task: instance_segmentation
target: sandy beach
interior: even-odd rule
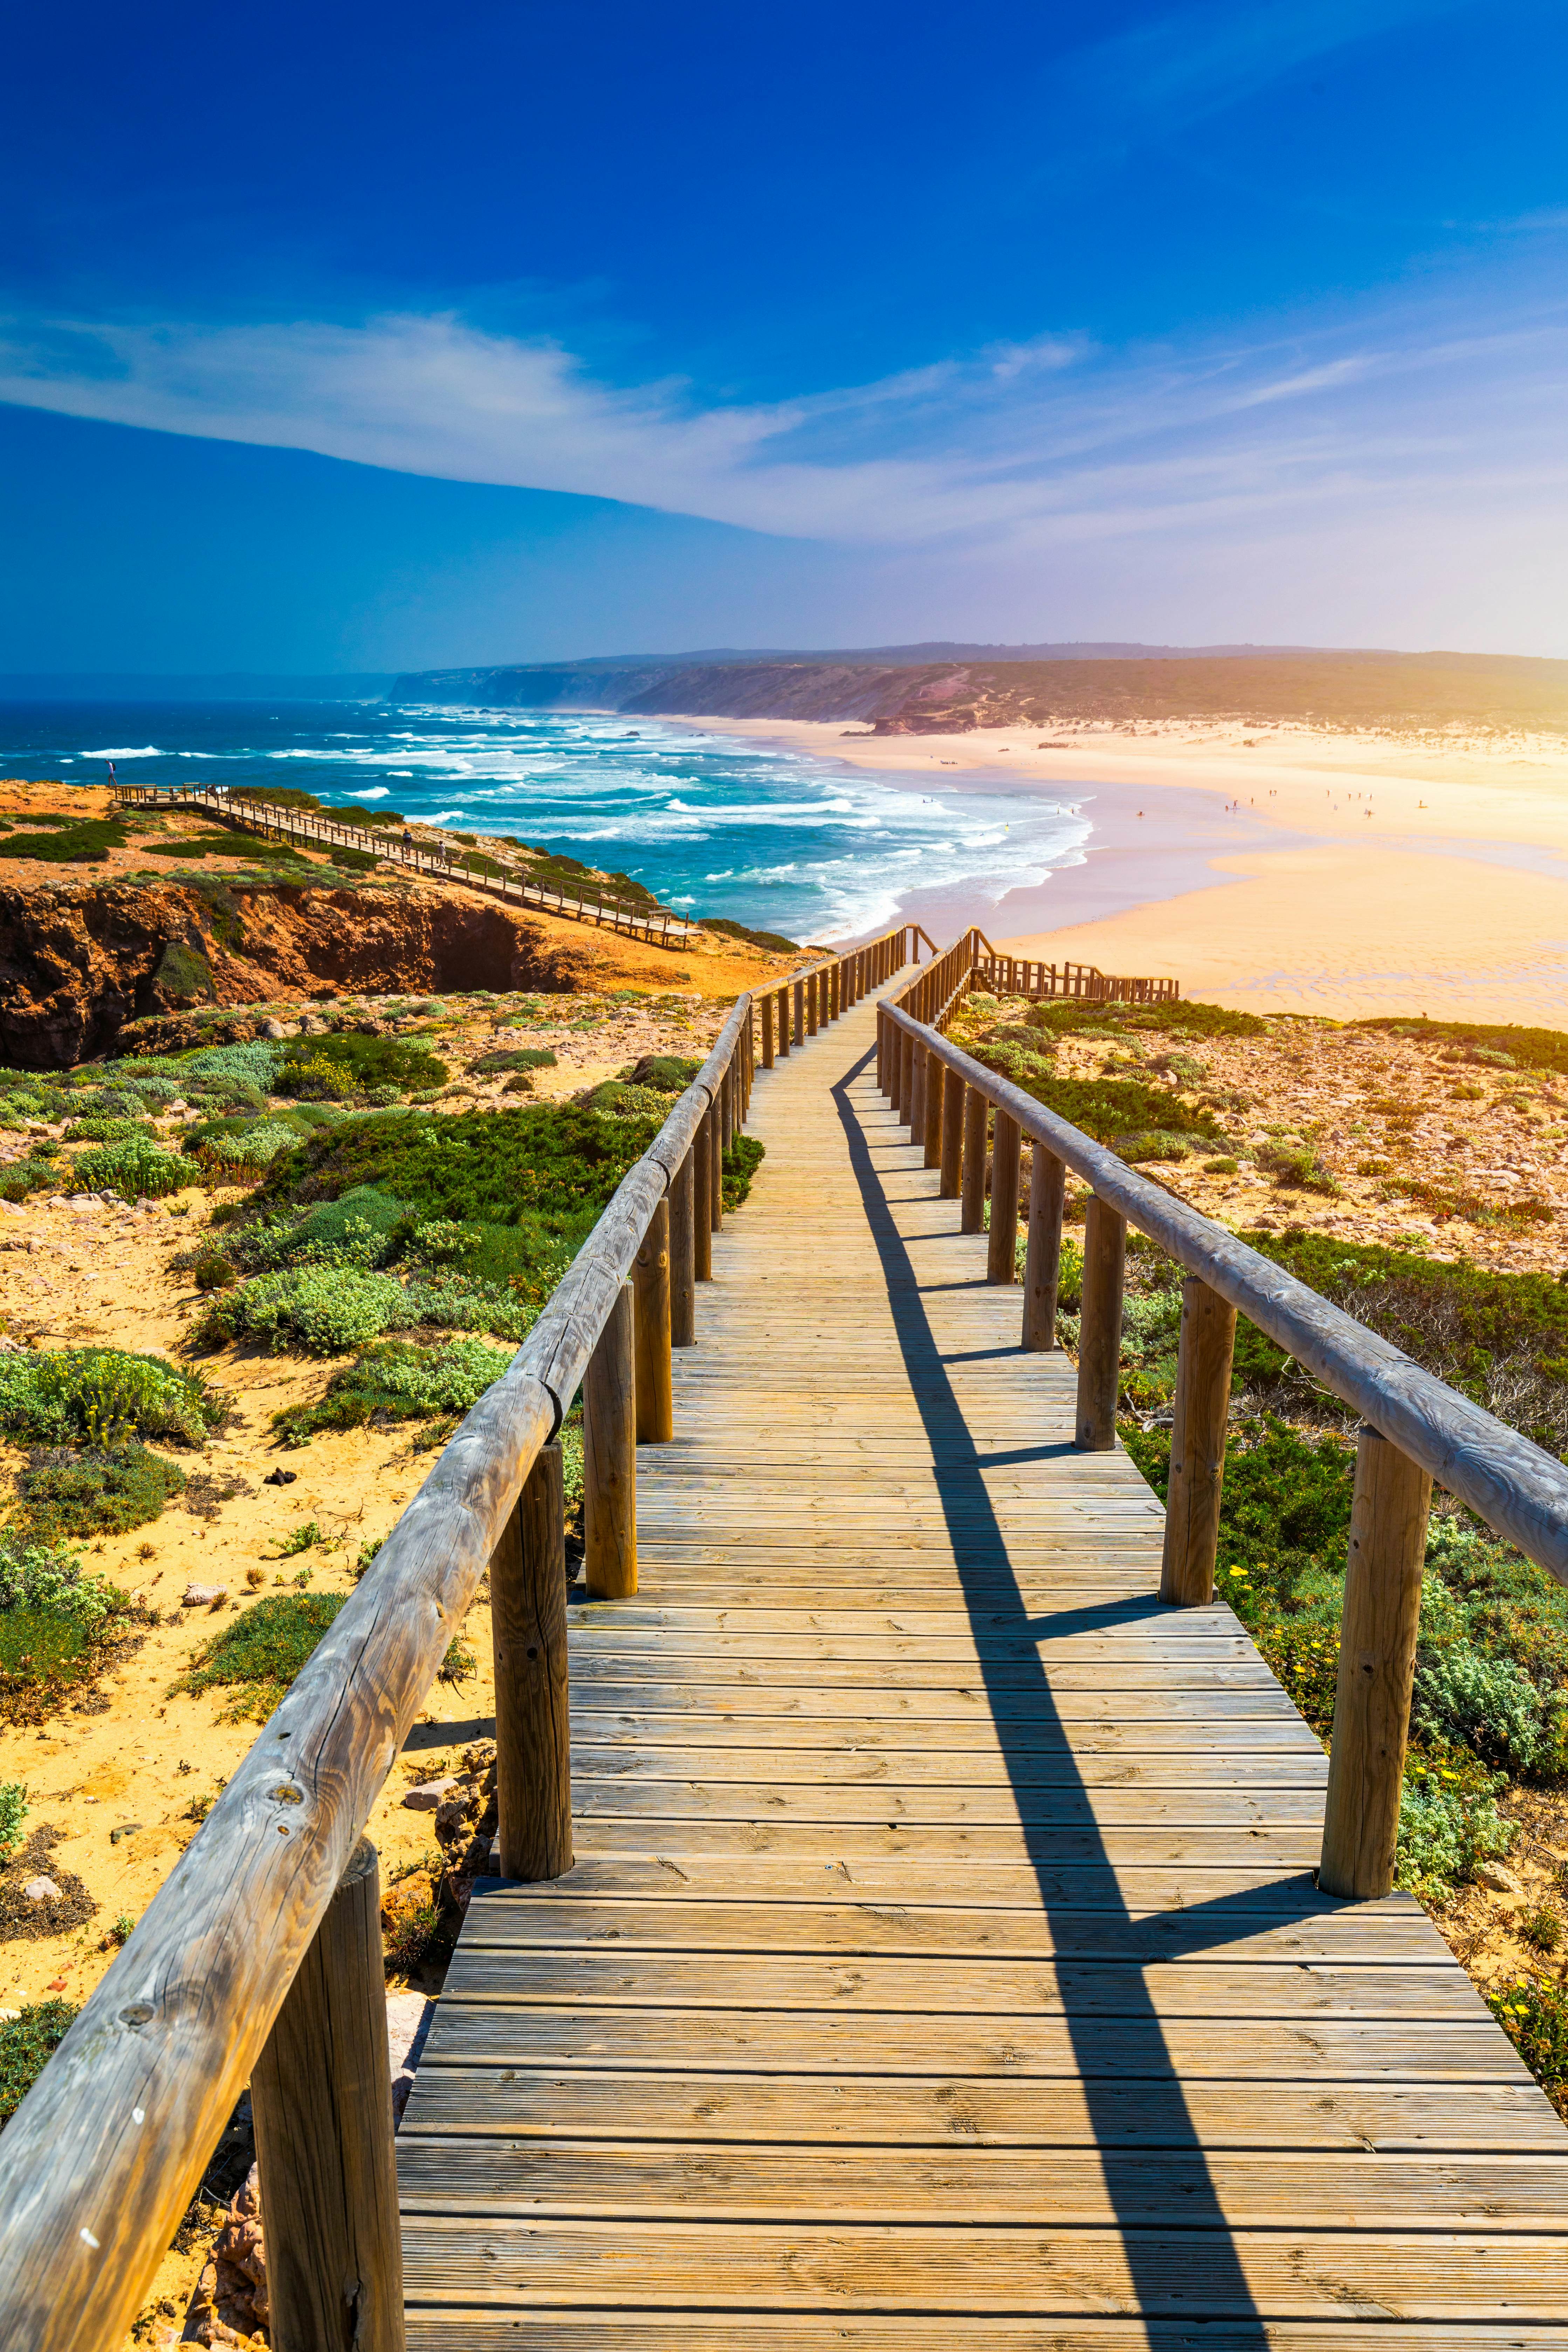
[[[943,942],[971,920],[1012,952],[1093,962],[1108,972],[1176,976],[1187,994],[1255,1010],[1310,1013],[1339,1019],[1407,1011],[1500,1021],[1559,1022],[1568,1003],[1568,739],[1521,733],[1434,735],[1172,722],[1125,728],[1089,724],[1042,740],[1022,728],[882,738],[837,722],[682,719],[679,723],[798,749],[877,773],[957,793],[1012,787],[1083,812],[1093,828],[1082,860],[988,907],[954,893],[910,895],[905,908]]]

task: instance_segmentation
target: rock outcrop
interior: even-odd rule
[[[66,1067],[114,1047],[126,1025],[149,1016],[342,990],[447,991],[469,988],[572,991],[585,985],[597,957],[586,932],[580,946],[522,912],[457,890],[281,886],[234,887],[215,878],[202,882],[62,884],[38,888],[0,887],[0,1062],[26,1068]]]

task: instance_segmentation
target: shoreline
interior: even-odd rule
[[[992,905],[957,889],[906,895],[902,909],[944,943],[972,921],[1008,952],[1093,962],[1108,972],[1178,978],[1184,993],[1248,1010],[1348,1019],[1405,1012],[1492,1021],[1560,1022],[1568,1004],[1568,741],[1542,736],[1437,738],[1289,726],[1264,728],[1172,721],[1128,730],[1096,724],[1044,739],[1016,726],[953,735],[879,737],[842,722],[712,719],[681,714],[670,723],[785,748],[900,782],[929,780],[953,793],[1012,791],[1079,810],[1093,828],[1081,859]]]

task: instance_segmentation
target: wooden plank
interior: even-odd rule
[[[1464,2148],[1453,2146],[1458,2104],[1447,2083],[1222,2081],[1009,2080],[999,2076],[902,2076],[800,2074],[634,2072],[451,2063],[423,2066],[416,2078],[399,2142],[407,2147],[415,2135],[525,2136],[572,2145],[583,2139],[640,2137],[722,2145],[974,2147],[982,2146],[1139,2150],[1321,2149],[1350,2154],[1449,2153],[1563,2156],[1562,2121],[1534,2084],[1466,2083],[1463,2096]]]
[[[1418,2319],[1561,2320],[1568,2309],[1568,2239],[1560,2232],[1496,2236],[1456,2231],[1318,2232],[1289,2226],[1259,2231],[899,2227],[559,2220],[544,2222],[405,2216],[405,2274],[411,2301],[447,2294],[460,2278],[467,2301],[525,2309],[559,2305],[731,2308],[743,2303],[832,2315],[852,2310],[1065,2314],[1128,2310],[1188,2319],[1195,2307],[1217,2315],[1335,2318],[1394,2315]]]
[[[961,2335],[964,2352],[1568,2352],[1568,2329],[1555,2325],[1443,2321],[1432,2326],[1352,2318],[1326,2323],[1273,2318],[1204,2321],[1200,2336],[1187,2319],[998,2319],[965,2313]],[[619,2314],[556,2308],[530,2311],[526,2326],[532,2352],[757,2352],[757,2345],[798,2347],[825,2342],[824,2323],[816,2316],[753,2310],[739,2319],[727,2315],[625,2308]],[[409,2352],[484,2352],[490,2346],[516,2347],[520,2321],[508,2311],[455,2304],[441,2311],[423,2305],[407,2315]],[[835,2312],[829,2340],[846,2352],[952,2352],[954,2334],[952,2318],[882,2317]]]
[[[441,2005],[437,2058],[442,2063],[699,2071],[708,2069],[795,2074],[811,2068],[941,2076],[1003,2072],[1011,2076],[1247,2081],[1438,2081],[1528,2084],[1528,2074],[1486,2011],[1473,2022],[1450,2018],[1434,2024],[1305,2015],[1295,2021],[1246,2016],[1246,2035],[1238,2033],[1237,2017],[1155,2019],[1153,2015],[1011,2018],[991,2025],[946,2018],[938,2036],[921,2017],[706,2010],[509,2005],[445,1997]]]
[[[1269,2228],[1287,2213],[1294,2229],[1356,2231],[1373,2214],[1380,2227],[1455,2230],[1503,2237],[1560,2231],[1568,2189],[1568,2153],[1505,2161],[1488,2157],[1200,2152],[1191,2145],[1166,2147],[1157,2166],[1142,2153],[1054,2150],[1050,2165],[1004,2149],[796,2150],[667,2147],[617,2141],[500,2144],[494,2136],[422,2136],[405,2126],[399,2142],[399,2178],[406,2212],[429,2215],[471,2211],[649,2220],[767,2221],[783,2218],[826,2226],[919,2222],[942,2210],[962,2214],[968,2228],[1026,2224],[1043,2229],[1186,2227],[1198,2213],[1226,2229]]]

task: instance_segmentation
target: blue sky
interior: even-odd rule
[[[1374,0],[972,10],[805,0],[786,13],[708,6],[297,7],[245,16],[187,5],[118,10],[67,4],[11,19],[0,199],[0,670],[379,667],[710,644],[866,644],[938,636],[1388,644],[1568,654],[1568,19],[1559,5]]]

